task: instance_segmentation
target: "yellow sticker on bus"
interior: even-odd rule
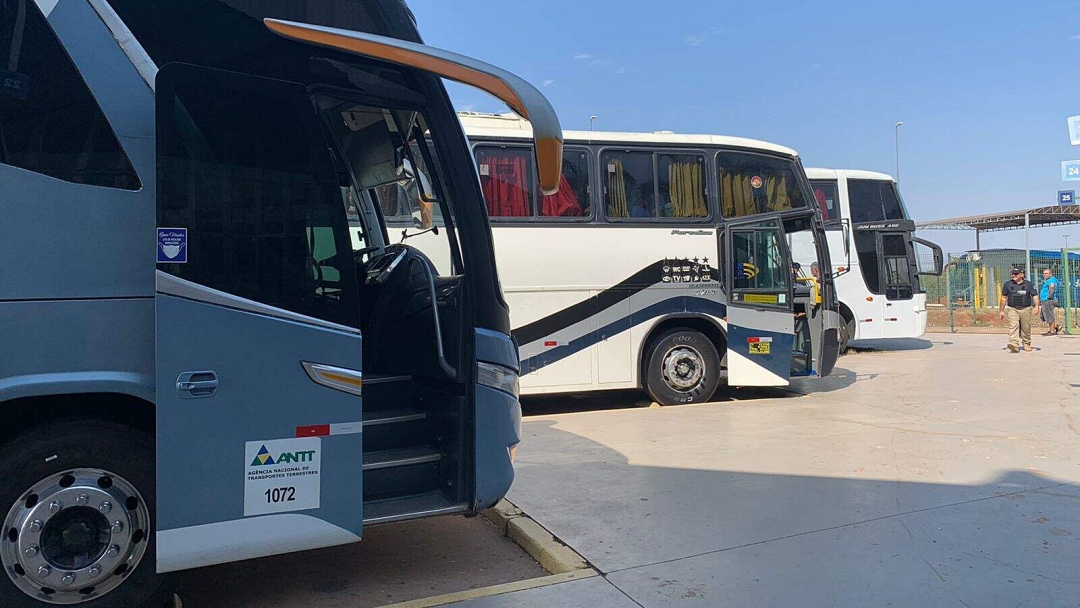
[[[771,351],[771,342],[752,342],[748,344],[749,348],[749,355],[769,355]]]
[[[743,301],[747,303],[768,304],[779,304],[779,296],[775,294],[743,294]]]

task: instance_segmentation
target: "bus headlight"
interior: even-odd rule
[[[477,380],[479,384],[511,394],[516,400],[519,396],[519,378],[517,373],[508,368],[501,366],[484,362],[477,362],[478,371]]]

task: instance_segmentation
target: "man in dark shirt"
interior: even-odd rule
[[[1021,344],[1025,352],[1031,352],[1031,322],[1032,312],[1039,304],[1039,294],[1035,287],[1030,281],[1026,280],[1024,270],[1014,267],[1011,272],[1011,280],[1004,284],[1001,293],[999,312],[999,319],[1008,317],[1010,334],[1008,349],[1014,353],[1019,352]]]

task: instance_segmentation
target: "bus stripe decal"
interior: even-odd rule
[[[598,293],[595,297],[587,299],[557,312],[513,330],[512,334],[519,344],[526,345],[556,333],[566,328],[583,321],[625,300],[647,288],[662,283],[664,261],[657,261],[640,270],[628,278],[613,286]],[[710,267],[713,282],[718,275],[718,270]]]
[[[628,330],[637,325],[651,319],[676,312],[702,313],[722,318],[727,314],[725,305],[715,301],[691,296],[677,296],[638,310],[607,325],[570,341],[565,345],[556,347],[522,361],[522,371],[523,375],[533,372],[573,355],[594,345],[601,340],[600,335],[611,336]]]

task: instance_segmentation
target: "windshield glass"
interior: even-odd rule
[[[726,218],[744,217],[758,214],[806,208],[807,200],[797,175],[795,163],[791,160],[760,154],[723,152],[718,155],[721,207],[722,215]]]
[[[852,222],[857,223],[906,219],[904,208],[894,183],[890,181],[878,180],[856,180],[848,179],[848,190]]]
[[[389,243],[409,238],[409,244],[423,251],[435,265],[441,275],[456,273],[460,267],[453,226],[448,220],[449,210],[440,208],[450,203],[443,197],[435,201],[434,193],[438,172],[431,167],[436,155],[423,134],[423,118],[418,112],[386,109],[318,94],[315,99],[348,177],[343,187],[350,221],[360,226],[353,239],[354,251],[380,244],[382,239],[373,237],[381,231],[377,217],[382,214],[383,221],[405,215],[410,216],[409,227],[401,234],[389,234]],[[360,208],[352,208],[357,201]]]

